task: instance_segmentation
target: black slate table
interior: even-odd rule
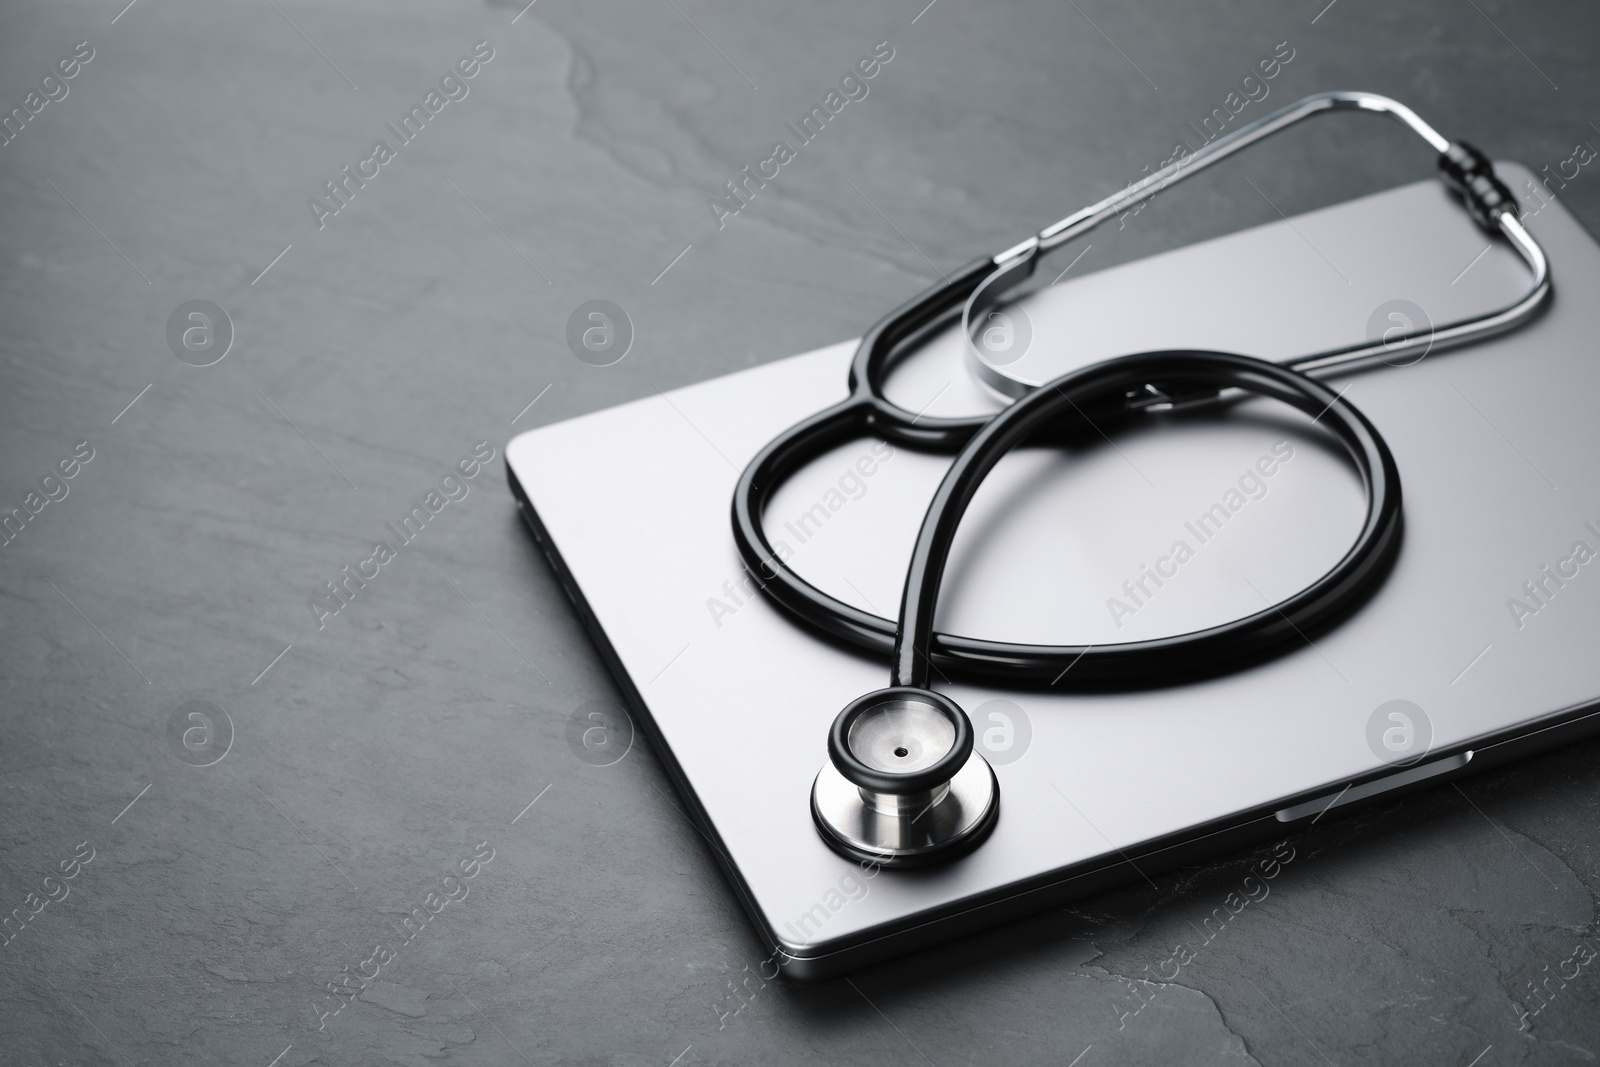
[[[20,509],[0,550],[0,909],[0,1059],[7,1064],[684,1064],[1591,1063],[1600,1052],[1600,965],[1588,963],[1600,875],[1600,745],[1589,744],[1320,825],[1289,841],[1293,861],[1167,985],[1152,977],[1270,850],[1235,855],[818,986],[762,980],[762,949],[646,744],[601,767],[566,743],[574,711],[618,694],[514,511],[500,459],[514,432],[848,338],[944,270],[1000,247],[1157,167],[1269,59],[1289,55],[1242,117],[1328,87],[1383,91],[1494,154],[1566,177],[1559,194],[1592,230],[1600,227],[1600,172],[1576,146],[1600,143],[1600,18],[1592,4],[1492,0],[1164,3],[719,3],[703,0],[207,4],[189,0],[64,0],[0,13],[0,108],[15,109],[0,148],[0,510]],[[1431,163],[1397,131],[1330,121],[1166,194],[1096,248],[1084,270],[1277,217],[1422,175]],[[568,348],[569,319],[593,299],[620,306],[634,337],[624,360],[598,368]],[[887,57],[813,137],[788,132],[876,48]],[[726,183],[758,170],[780,140],[794,153],[747,201],[729,201]],[[385,534],[423,507],[407,541]]]

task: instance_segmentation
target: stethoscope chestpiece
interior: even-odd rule
[[[889,867],[905,867],[951,859],[981,842],[997,821],[999,788],[991,767],[973,747],[973,732],[969,719],[957,703],[936,692],[915,687],[893,687],[869,693],[848,704],[833,722],[828,739],[829,762],[820,770],[812,790],[812,813],[821,836],[832,849],[850,858]]]

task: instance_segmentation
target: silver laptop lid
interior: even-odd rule
[[[887,683],[887,666],[816,639],[751,592],[729,534],[729,498],[739,470],[776,431],[844,397],[847,343],[523,434],[508,445],[508,461],[699,805],[764,932],[798,956],[820,956],[910,922],[1072,870],[1117,862],[1144,843],[1213,821],[1326,796],[1403,752],[1454,751],[1494,732],[1587,703],[1600,694],[1600,582],[1589,563],[1600,547],[1600,432],[1591,414],[1600,388],[1592,351],[1600,310],[1581,296],[1600,282],[1600,249],[1558,204],[1527,220],[1551,257],[1558,295],[1532,327],[1481,345],[1339,380],[1348,397],[1383,430],[1400,462],[1407,538],[1394,574],[1355,616],[1259,668],[1183,687],[1118,693],[1012,692],[941,684],[968,712],[1002,783],[1001,817],[992,837],[971,856],[941,868],[880,874],[869,882],[817,838],[806,803],[831,719],[850,699]],[[1360,521],[1360,486],[1307,418],[1263,402],[1208,416],[1165,420],[1082,450],[1020,452],[1001,463],[968,512],[947,576],[939,628],[1001,639],[1099,642],[1182,631],[1256,610],[1308,583],[1343,552]],[[1026,357],[1051,371],[1156,346],[1213,347],[1278,358],[1355,339],[1392,312],[1443,321],[1505,302],[1526,284],[1520,264],[1475,228],[1430,180],[1053,286],[1024,305],[1036,337]],[[768,509],[769,528],[791,541],[796,569],[839,598],[893,616],[913,535],[946,460],[863,440],[838,450],[791,480]],[[958,337],[944,336],[894,378],[890,391],[908,407],[946,415],[997,404],[964,371]],[[1406,708],[1404,728],[1383,709]],[[1525,170],[1502,170],[1519,187]]]

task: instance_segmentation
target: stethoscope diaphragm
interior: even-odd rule
[[[982,841],[998,816],[998,788],[992,768],[974,747],[971,722],[956,702],[933,690],[905,686],[873,691],[853,701],[836,717],[828,738],[829,759],[817,776],[812,789],[812,813],[819,831],[832,848],[853,859],[882,866],[903,867],[947,858]]]

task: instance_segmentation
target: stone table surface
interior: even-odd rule
[[[1576,946],[1600,944],[1600,744],[1586,744],[1320,825],[1290,841],[1294,860],[1170,985],[1141,984],[1269,851],[1238,854],[822,984],[761,981],[759,941],[646,745],[608,768],[578,760],[564,738],[575,708],[619,695],[511,505],[500,455],[515,432],[849,338],[944,271],[1121,187],[1170,155],[1265,57],[1290,56],[1246,116],[1329,87],[1382,91],[1496,155],[1572,176],[1560,195],[1592,231],[1600,228],[1600,178],[1574,146],[1600,142],[1600,12],[1591,4],[1489,0],[1131,3],[605,0],[202,3],[186,0],[58,0],[0,12],[0,109],[22,108],[0,150],[0,505],[27,518],[0,551],[0,903],[11,917],[0,956],[0,1062],[7,1064],[672,1064],[1593,1063],[1600,1050],[1600,972]],[[1290,213],[1426,175],[1430,161],[1399,133],[1339,117],[1159,199],[1083,269],[1220,234]],[[318,620],[306,603],[482,442],[484,463],[337,617]],[[893,58],[737,215],[707,205],[881,41]],[[636,333],[627,359],[599,369],[568,350],[568,318],[594,298],[619,303]],[[407,141],[389,129],[433,91],[429,122]],[[348,1003],[334,986],[380,972]],[[413,909],[436,916],[407,938]]]

